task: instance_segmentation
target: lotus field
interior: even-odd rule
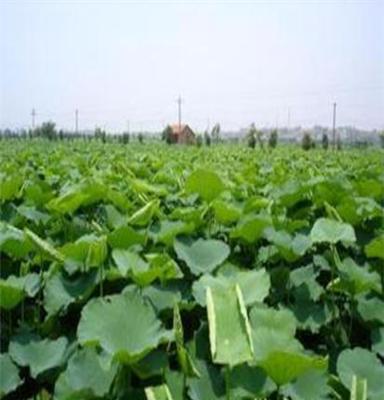
[[[233,144],[198,148],[149,143],[125,144],[75,141],[13,140],[0,141],[0,261],[1,269],[0,292],[1,322],[0,398],[50,400],[126,399],[169,400],[222,400],[271,399],[314,400],[331,399],[384,400],[384,154],[382,150],[306,151],[289,146],[266,152]]]

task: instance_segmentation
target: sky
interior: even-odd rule
[[[376,0],[350,1],[298,1],[108,1],[0,0],[0,128],[30,128],[32,123],[31,110],[36,109],[36,125],[51,119],[62,129],[74,130],[76,108],[80,130],[101,127],[111,132],[130,130],[158,131],[166,125],[177,121],[177,96],[182,96],[182,121],[201,132],[219,121],[223,130],[234,130],[246,127],[253,121],[258,127],[332,125],[332,103],[337,102],[337,126],[354,126],[365,129],[384,129],[384,1]]]

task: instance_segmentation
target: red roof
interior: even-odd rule
[[[178,135],[182,133],[187,126],[186,124],[180,124],[182,125],[176,124],[172,124],[171,126],[172,132],[174,135]]]

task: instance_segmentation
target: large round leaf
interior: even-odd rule
[[[9,353],[15,362],[21,366],[29,366],[32,377],[36,378],[39,374],[51,369],[59,366],[63,363],[68,341],[65,337],[61,337],[56,340],[45,339],[40,341],[32,340],[28,337],[20,336],[10,343],[9,349]]]
[[[109,296],[104,298],[99,298],[89,301],[82,311],[77,333],[79,342],[84,345],[90,345],[94,344],[98,345],[112,356],[124,363],[132,363],[137,361],[159,345],[159,343],[164,342],[170,339],[170,334],[163,328],[152,307],[144,302],[143,298],[136,292],[129,291],[122,294]]]
[[[0,355],[0,398],[15,390],[22,382],[19,376],[18,369],[12,361],[9,354],[4,353]]]
[[[277,385],[282,385],[287,383],[310,371],[316,370],[325,371],[328,363],[327,359],[315,356],[312,357],[302,353],[287,351],[279,351],[271,353],[262,361],[259,364],[274,381]]]
[[[379,258],[383,260],[384,260],[384,234],[375,238],[369,243],[365,246],[365,253],[368,257],[373,258]]]
[[[218,276],[213,276],[209,274],[205,274],[198,280],[193,283],[193,294],[196,300],[200,305],[205,306],[206,294],[207,287],[228,289],[234,285],[238,284],[243,294],[245,306],[253,305],[256,302],[262,302],[268,294],[270,287],[270,277],[264,268],[259,270],[246,271],[237,270],[228,274],[218,274]]]
[[[198,193],[201,198],[209,202],[213,200],[225,189],[225,185],[217,174],[211,171],[203,169],[199,169],[195,171],[186,179],[185,186],[186,191],[190,193]]]
[[[221,241],[217,240],[207,240],[199,239],[191,244],[185,243],[177,239],[174,244],[174,248],[179,259],[181,259],[186,262],[191,271],[194,275],[198,275],[211,272],[226,260],[230,253],[230,249],[228,245]]]
[[[9,279],[5,280],[0,279],[0,308],[4,309],[9,310],[15,307],[24,299],[25,295],[22,285],[17,281],[13,281]]]
[[[117,370],[115,363],[109,366],[102,362],[101,358],[94,349],[86,348],[73,353],[75,354],[69,360],[66,370],[60,376],[56,383],[55,390],[55,399],[60,400],[82,400],[105,396],[108,392]]]
[[[293,382],[282,387],[281,392],[286,396],[293,400],[325,400],[329,399],[330,388],[327,384],[327,375],[322,371],[314,369],[309,371],[303,375],[299,376],[297,380]]]
[[[271,227],[272,223],[270,216],[263,214],[250,214],[243,217],[232,231],[231,233],[231,237],[236,238],[240,238],[249,243],[253,243],[260,239],[263,235],[266,228]]]
[[[357,348],[344,350],[340,355],[337,361],[337,372],[344,386],[349,389],[352,385],[352,381],[354,374],[359,379],[366,379],[368,387],[367,389],[368,393],[368,398],[374,400],[382,400],[384,397],[384,367],[377,357],[371,352],[363,348],[355,347]]]
[[[354,230],[352,226],[348,224],[326,218],[319,218],[315,223],[311,230],[310,235],[312,243],[329,243],[334,244],[338,242],[342,242],[351,243],[356,241],[356,238]]]

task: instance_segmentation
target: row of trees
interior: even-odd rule
[[[260,130],[256,129],[255,125],[256,124],[252,123],[247,133],[246,138],[248,146],[248,147],[255,148],[257,144],[261,148],[259,149],[264,149],[265,143],[265,141],[264,132]],[[268,140],[268,147],[270,148],[274,148],[277,146],[278,140],[278,134],[277,130],[272,130],[269,135]]]
[[[104,143],[111,141],[117,141],[126,145],[134,137],[142,144],[144,140],[144,136],[141,132],[134,136],[126,132],[118,135],[116,134],[109,134],[104,130],[98,127],[95,128],[93,135],[84,133],[68,132],[61,130],[57,130],[55,123],[48,121],[32,130],[24,130],[20,132],[15,132],[8,129],[0,132],[0,138],[19,138],[23,139],[42,138],[53,141],[60,140],[64,140],[83,139],[87,141],[95,139]]]
[[[50,140],[71,140],[81,138],[85,140],[90,140],[95,139],[104,143],[111,141],[117,141],[123,144],[128,144],[134,136],[127,132],[118,135],[116,134],[112,135],[97,126],[93,134],[66,132],[62,130],[57,130],[55,123],[48,121],[32,130],[17,132],[12,131],[8,129],[0,132],[0,138],[31,138],[38,137]],[[253,122],[249,128],[245,137],[248,147],[253,148],[257,146],[262,150],[267,146],[272,149],[276,147],[278,143],[278,133],[276,129],[271,131],[267,137],[265,132],[256,128]],[[222,142],[220,123],[216,123],[210,132],[207,130],[202,134],[196,135],[196,145],[200,147],[203,145],[208,146]],[[309,150],[316,147],[316,142],[310,132],[304,132],[301,142],[301,147],[305,150]],[[170,126],[167,126],[161,134],[161,139],[169,144],[174,143],[175,139]],[[328,134],[323,132],[321,142],[321,147],[326,150],[330,145]],[[144,142],[144,136],[141,132],[135,136],[140,144]],[[384,148],[384,130],[379,135],[381,147]],[[341,149],[341,141],[339,136],[336,143],[336,149]]]

